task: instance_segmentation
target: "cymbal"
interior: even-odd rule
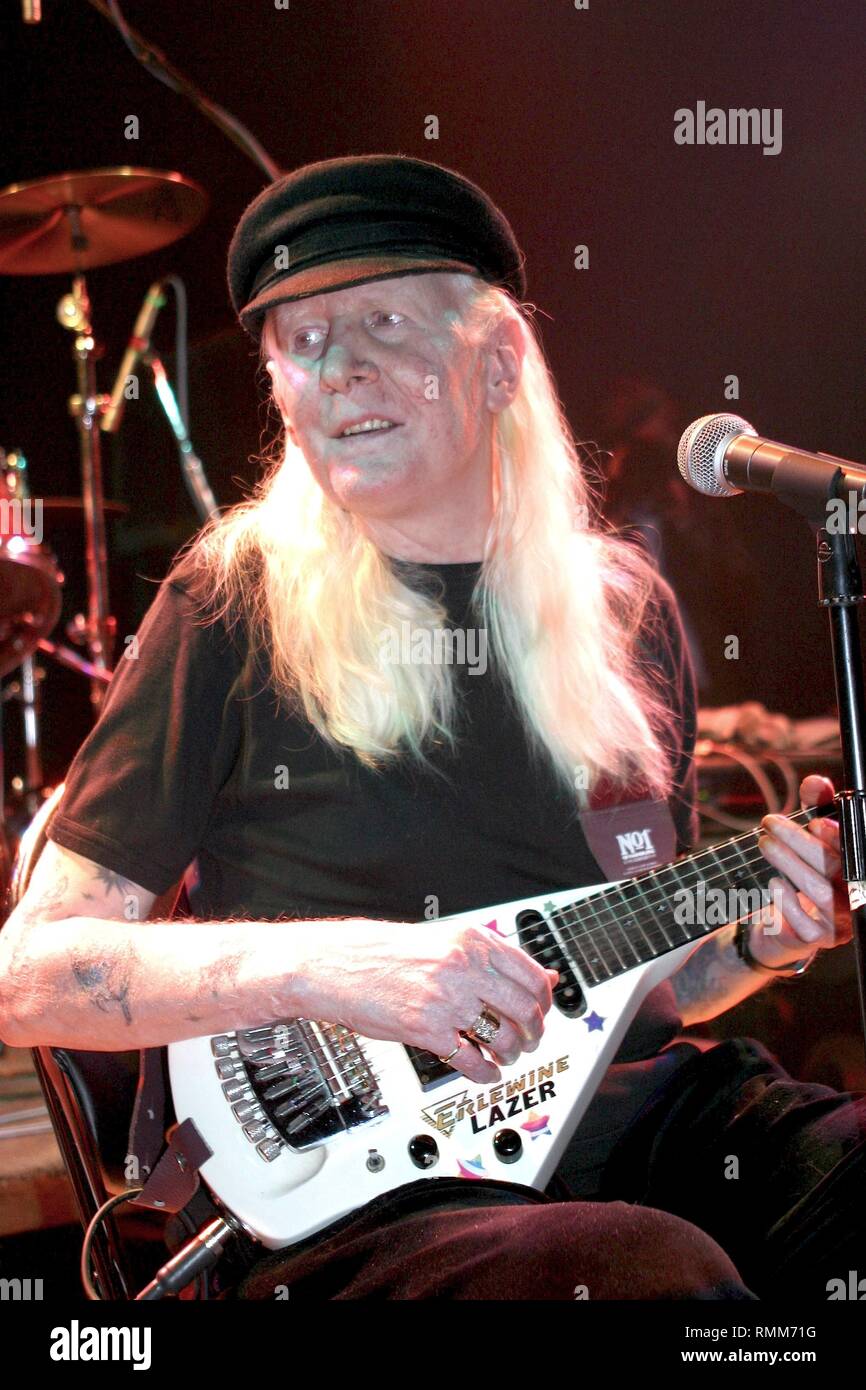
[[[38,500],[44,514],[55,524],[68,520],[75,520],[85,512],[83,499],[79,496],[48,496],[35,499],[26,499],[21,505],[33,507]],[[106,516],[123,516],[128,515],[130,508],[128,504],[104,498],[103,507]],[[0,501],[12,502],[16,495],[8,486],[0,471]],[[0,539],[5,533],[3,529],[3,516],[0,512]],[[8,534],[14,534],[14,527],[11,527]]]
[[[56,625],[61,611],[61,588],[63,577],[49,551],[20,537],[0,537],[0,677],[7,675],[25,659]]]
[[[52,496],[41,499],[44,514],[50,519],[58,522],[68,517],[75,517],[84,512],[84,505],[81,497]],[[103,506],[105,514],[118,516],[127,515],[130,509],[128,504],[112,500],[104,499]]]
[[[125,166],[113,168],[71,172],[10,185],[0,191],[0,274],[29,275],[74,272],[133,258],[167,246],[191,231],[203,217],[209,201],[203,187],[180,173]]]

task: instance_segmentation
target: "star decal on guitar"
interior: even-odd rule
[[[603,1031],[603,1025],[606,1020],[604,1016],[599,1016],[594,1010],[582,1020],[587,1024],[589,1032],[598,1031]]]
[[[473,1159],[469,1160],[465,1163],[459,1159],[457,1161],[460,1176],[473,1179],[479,1179],[487,1176],[480,1154]]]
[[[540,1115],[537,1111],[533,1110],[528,1113],[527,1120],[519,1126],[529,1133],[533,1141],[544,1134],[551,1135],[552,1133],[549,1124],[549,1114]]]

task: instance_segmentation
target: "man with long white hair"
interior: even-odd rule
[[[558,974],[482,924],[485,906],[611,879],[598,814],[639,805],[674,858],[695,841],[694,686],[674,597],[640,552],[604,530],[526,303],[522,258],[508,221],[476,184],[441,166],[401,156],[361,156],[308,165],[269,186],[242,215],[229,252],[229,290],[243,326],[258,343],[283,425],[279,449],[253,496],[205,527],[171,568],[113,680],[100,719],[78,754],[29,888],[0,937],[6,1039],[13,1044],[128,1050],[297,1017],[330,1020],[363,1035],[424,1049],[481,1087],[541,1044]],[[375,1198],[294,1248],[260,1259],[237,1290],[241,1298],[271,1297],[284,1284],[294,1297],[487,1298],[684,1298],[751,1299],[796,1284],[801,1294],[863,1254],[863,1218],[853,1200],[828,1221],[814,1188],[838,1164],[852,1197],[865,1128],[862,1102],[792,1080],[760,1044],[743,1039],[711,1048],[678,1036],[683,1026],[709,1019],[849,936],[835,823],[823,818],[804,828],[770,817],[760,847],[780,875],[771,929],[726,927],[702,941],[674,976],[644,1001],[547,1194],[501,1179],[422,1179]],[[154,902],[195,862],[191,921],[144,922]],[[831,784],[812,777],[801,795],[827,801]],[[739,1155],[740,1181],[724,1183],[725,1155]],[[477,927],[438,920],[477,907]]]

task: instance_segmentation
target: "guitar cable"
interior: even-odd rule
[[[85,1232],[80,1261],[80,1278],[87,1298],[92,1301],[105,1301],[93,1282],[90,1266],[90,1257],[93,1240],[98,1228],[113,1209],[125,1202],[131,1200],[143,1191],[143,1187],[133,1187],[113,1196],[100,1206],[88,1224]]]
[[[212,1219],[158,1271],[154,1278],[136,1297],[135,1301],[151,1301],[179,1292],[198,1276],[206,1277],[206,1271],[214,1266],[222,1256],[224,1245],[229,1238],[236,1235],[240,1229],[239,1224],[232,1216],[227,1214]]]
[[[239,1223],[229,1215],[212,1218],[198,1233],[184,1211],[176,1213],[192,1238],[161,1267],[148,1285],[132,1301],[152,1301],[178,1293],[196,1278],[199,1288],[198,1301],[206,1301],[209,1297],[208,1271],[220,1260],[226,1240],[240,1231]],[[91,1272],[91,1250],[96,1231],[114,1208],[137,1197],[145,1189],[133,1187],[111,1197],[99,1208],[90,1221],[85,1232],[80,1261],[80,1277],[87,1298],[92,1301],[105,1301],[95,1286]]]

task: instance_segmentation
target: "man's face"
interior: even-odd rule
[[[451,274],[429,273],[376,281],[278,306],[270,314],[277,342],[268,365],[286,426],[326,495],[343,508],[392,527],[433,507],[442,499],[477,498],[489,491],[490,436],[492,424],[487,386],[490,366],[483,353],[465,346],[452,330],[459,317]],[[346,426],[371,417],[393,422],[391,428],[343,437]]]

